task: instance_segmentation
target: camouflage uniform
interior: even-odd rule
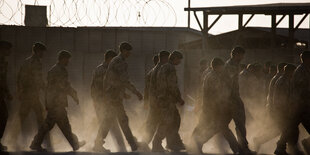
[[[156,90],[157,102],[160,107],[159,125],[153,141],[153,149],[156,148],[161,147],[162,140],[167,137],[168,142],[167,142],[169,149],[174,150],[180,150],[184,149],[184,145],[178,132],[180,127],[181,118],[178,110],[175,104],[183,102],[180,91],[178,87],[177,77],[176,70],[174,65],[170,63],[166,63],[160,68],[156,76]]]
[[[29,114],[32,109],[36,115],[38,126],[41,126],[43,122],[44,116],[44,110],[43,106],[40,101],[40,90],[44,91],[45,89],[45,85],[42,74],[42,63],[39,57],[37,57],[34,55],[32,56],[27,58],[22,65],[19,71],[17,79],[17,90],[19,95],[19,99],[21,103],[19,111],[19,117],[22,124]]]
[[[237,141],[231,130],[229,129],[228,125],[232,119],[230,107],[231,103],[230,102],[230,87],[227,82],[223,79],[224,77],[218,73],[212,70],[212,71],[208,73],[203,83],[203,99],[202,112],[200,116],[198,125],[196,127],[193,132],[192,137],[195,143],[198,150],[197,151],[201,152],[203,144],[205,143],[217,133],[222,133],[225,138],[229,142],[230,146],[234,153],[237,153],[239,150],[239,146]]]
[[[0,61],[0,101],[1,99],[0,104],[0,140],[2,139],[5,129],[8,117],[8,112],[6,100],[7,96],[10,95],[10,94],[7,83],[7,71],[8,63],[3,59],[5,58],[1,58]]]
[[[143,137],[143,141],[147,143],[147,144],[150,143],[155,133],[159,122],[159,118],[158,115],[160,114],[160,110],[156,101],[156,76],[158,72],[158,71],[162,65],[161,63],[158,63],[156,66],[149,71],[146,77],[146,82],[147,80],[146,86],[147,84],[145,91],[146,92],[144,98],[148,102],[149,106],[149,111],[145,125],[145,132]]]
[[[103,62],[103,63],[96,67],[95,71],[94,72],[91,87],[91,94],[93,101],[96,113],[100,123],[100,125],[103,120],[104,114],[104,103],[102,102],[105,102],[103,92],[103,80],[109,65],[107,62]],[[119,127],[116,118],[112,125],[111,133],[118,145],[118,150],[122,152],[126,151],[126,148],[122,134]],[[102,135],[102,128],[99,128],[98,135],[96,139],[96,142],[98,146],[102,146],[103,144],[102,137],[99,136]]]
[[[43,124],[39,130],[32,143],[32,146],[40,146],[42,142],[45,135],[53,128],[56,123],[60,129],[74,150],[78,149],[79,147],[78,139],[76,135],[72,133],[72,131],[67,114],[66,108],[68,105],[67,95],[77,99],[76,92],[72,87],[68,79],[68,73],[66,67],[58,63],[49,70],[47,78],[48,83],[46,93],[46,102],[47,116]]]
[[[230,59],[226,62],[225,67],[227,72],[227,76],[230,78],[228,79],[231,83],[232,95],[231,94],[232,104],[231,108],[232,112],[232,117],[235,123],[236,127],[236,131],[238,139],[239,144],[243,147],[246,148],[248,148],[248,142],[246,138],[246,131],[245,122],[246,124],[245,109],[244,104],[241,98],[240,99],[239,88],[239,72],[240,74],[239,64],[234,62],[232,59]]]
[[[106,101],[104,107],[105,112],[104,113],[104,118],[102,121],[102,133],[101,138],[105,139],[111,127],[113,120],[117,119],[126,139],[133,150],[137,150],[137,144],[136,139],[133,135],[129,126],[128,117],[125,111],[123,104],[123,98],[125,93],[125,89],[129,90],[135,94],[139,94],[138,90],[135,87],[129,80],[128,70],[127,72],[128,65],[123,56],[120,54],[113,58],[109,65],[106,75],[104,79],[104,93]]]
[[[290,110],[288,123],[289,123],[282,134],[280,139],[278,142],[277,146],[277,150],[285,150],[286,146],[286,144],[290,139],[294,139],[299,136],[297,135],[299,134],[298,129],[299,124],[301,123],[307,131],[309,134],[310,132],[310,107],[309,103],[310,99],[309,95],[310,91],[310,70],[304,64],[300,64],[297,68],[294,73],[292,82],[293,84],[292,88],[291,105]]]

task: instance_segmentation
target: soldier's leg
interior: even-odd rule
[[[157,130],[154,136],[154,138],[152,144],[152,151],[155,152],[161,152],[165,151],[163,147],[162,146],[162,140],[170,134],[170,129],[172,122],[173,124],[174,116],[173,111],[168,107],[162,107],[161,110],[160,114],[158,115],[159,117],[159,122]]]
[[[116,141],[118,150],[120,152],[127,152],[126,147],[124,141],[123,135],[122,135],[120,127],[118,123],[117,119],[114,119],[114,122],[112,119],[111,122],[112,122],[111,127],[111,135],[113,136],[115,141]]]
[[[149,115],[148,113],[147,119],[145,123],[145,129],[143,137],[143,142],[147,143],[148,144],[150,143],[153,138],[157,128],[159,120],[158,117],[159,112],[158,108],[152,107],[150,105]]]
[[[300,122],[299,118],[296,118],[289,121],[286,127],[285,126],[281,132],[281,136],[277,143],[277,147],[274,153],[282,155],[283,154],[287,154],[286,151],[286,145],[290,139],[292,140],[290,141],[295,141],[293,139],[297,137],[298,137],[298,127],[300,123]],[[296,142],[292,142],[290,143],[294,143]],[[291,137],[292,137],[294,138],[290,138]]]
[[[38,150],[42,149],[41,146],[42,143],[46,134],[53,128],[56,122],[56,118],[57,119],[55,111],[51,110],[49,110],[47,114],[47,116],[44,122],[39,129],[38,132],[34,138],[30,147],[30,148],[34,150]]]
[[[173,122],[168,126],[170,126],[169,129],[170,130],[169,135],[168,133],[166,137],[167,141],[167,148],[172,149],[170,150],[177,151],[184,150],[185,148],[185,147],[181,138],[179,132],[181,122],[181,118],[178,110],[175,106],[175,108],[172,112],[173,116]]]
[[[133,135],[131,130],[129,126],[129,120],[124,108],[121,102],[121,105],[119,104],[117,104],[121,106],[119,106],[118,105],[117,110],[115,110],[119,124],[122,130],[127,141],[131,147],[132,151],[136,151],[137,149],[137,144],[136,139]]]
[[[0,102],[0,151],[4,151],[7,150],[7,147],[2,145],[1,141],[2,137],[3,137],[7,122],[8,118],[8,112],[6,104],[3,99]]]
[[[246,123],[245,110],[244,105],[241,99],[240,100],[234,103],[232,114],[234,122],[235,122],[237,136],[239,144],[244,148],[248,148],[248,142],[246,136]]]
[[[70,126],[69,120],[67,115],[67,111],[63,108],[57,110],[57,118],[56,122],[58,126],[70,144],[73,149],[74,150],[78,150],[80,146],[79,147],[79,142],[77,137],[72,131],[71,124]]]
[[[229,126],[225,127],[222,131],[222,133],[224,137],[228,142],[232,151],[234,152],[232,153],[236,153],[235,154],[239,152],[240,154],[240,149],[239,151],[240,147],[239,144],[236,138],[232,132],[228,127]]]
[[[21,130],[23,135],[27,135],[27,133],[25,133],[25,132],[27,128],[26,125],[28,125],[24,123],[30,112],[32,107],[31,104],[30,100],[26,98],[22,99],[20,101],[19,113],[18,111],[19,116],[20,126],[20,130]],[[17,133],[16,136],[18,135]],[[17,141],[17,136],[16,139]],[[18,132],[20,132],[19,130]]]
[[[194,130],[192,134],[191,147],[190,151],[193,151],[193,153],[203,153],[202,149],[203,145],[213,137],[219,130],[216,130],[216,129],[213,123],[209,121],[205,120],[202,121],[206,121],[211,124],[205,124],[207,123],[203,122],[200,121],[197,126]]]
[[[103,144],[106,142],[104,141],[107,136],[112,124],[112,121],[115,120],[115,115],[113,115],[113,112],[111,112],[105,111],[103,118],[100,118],[102,121],[100,126],[98,132],[95,142],[94,150],[100,152],[102,152],[109,151],[103,148]]]
[[[37,99],[34,99],[33,102],[34,102],[33,105],[33,109],[36,116],[36,118],[38,126],[41,126],[39,125],[43,124],[44,118],[44,110],[43,106],[40,101],[38,97]]]
[[[35,113],[37,122],[38,128],[44,123],[44,116],[45,118],[44,110],[43,106],[40,101],[39,98],[37,98],[33,100],[34,104],[33,102],[33,109]],[[47,146],[51,148],[52,147],[51,144],[50,134],[48,132],[45,138],[45,142]]]

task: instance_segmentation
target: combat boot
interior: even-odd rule
[[[73,147],[73,151],[77,151],[78,150],[86,144],[86,141],[82,140],[84,141],[80,141],[77,143],[79,144]]]
[[[42,146],[34,143],[32,143],[30,147],[30,149],[35,151],[42,152],[47,152],[47,150],[41,147]]]
[[[308,155],[310,155],[310,138],[309,138],[302,140],[302,144],[304,148],[304,149]]]
[[[2,143],[0,143],[0,152],[8,151],[7,150],[7,146],[2,145]]]
[[[110,150],[105,148],[102,146],[96,146],[96,144],[93,148],[93,151],[97,152],[106,153],[110,153],[111,151]]]
[[[281,149],[277,148],[274,153],[276,155],[289,155],[286,151],[285,149]]]

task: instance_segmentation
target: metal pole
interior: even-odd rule
[[[188,11],[188,28],[190,28],[190,11]],[[191,6],[191,0],[188,0],[188,8],[192,7]]]

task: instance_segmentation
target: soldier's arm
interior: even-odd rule
[[[129,76],[127,68],[128,68],[128,67],[126,63],[122,63],[115,67],[115,68],[119,74],[120,76],[120,81],[125,88],[129,90],[133,93],[138,96],[139,100],[141,100],[143,98],[141,94],[136,88],[129,80]]]
[[[182,104],[183,104],[184,101],[183,100],[181,96],[181,95],[178,84],[177,79],[176,71],[174,69],[170,69],[172,70],[167,71],[167,79],[168,89],[171,94],[172,92],[172,94],[176,99],[176,100]]]

